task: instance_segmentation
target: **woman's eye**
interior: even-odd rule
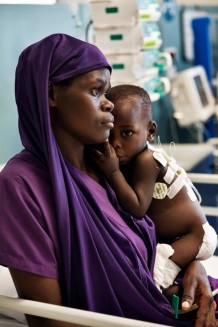
[[[134,133],[131,131],[125,131],[121,134],[125,137],[127,137],[132,135]]]
[[[99,92],[99,89],[95,88],[96,89],[92,89],[91,92],[93,96],[98,96]]]

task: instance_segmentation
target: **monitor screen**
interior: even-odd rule
[[[200,97],[201,102],[203,107],[205,107],[209,104],[207,96],[205,91],[204,86],[202,82],[201,76],[199,75],[198,75],[194,77],[194,81]]]

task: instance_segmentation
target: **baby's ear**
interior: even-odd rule
[[[148,123],[147,136],[147,140],[149,141],[153,141],[155,136],[156,136],[157,132],[157,125],[155,121],[151,121]]]

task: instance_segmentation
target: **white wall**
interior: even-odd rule
[[[7,161],[22,148],[18,131],[17,112],[14,94],[14,85],[15,71],[19,55],[24,48],[50,34],[57,33],[65,33],[80,38],[84,38],[84,27],[76,27],[75,18],[68,5],[60,4],[54,5],[0,5],[0,74],[1,78],[0,83],[0,164]]]

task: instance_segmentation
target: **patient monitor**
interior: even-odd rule
[[[175,78],[172,82],[171,97],[175,113],[174,114],[175,118],[178,119],[178,124],[182,127],[188,126],[195,123],[200,122],[206,122],[215,112],[215,100],[212,94],[208,80],[203,66],[195,66],[185,70],[178,73]]]

